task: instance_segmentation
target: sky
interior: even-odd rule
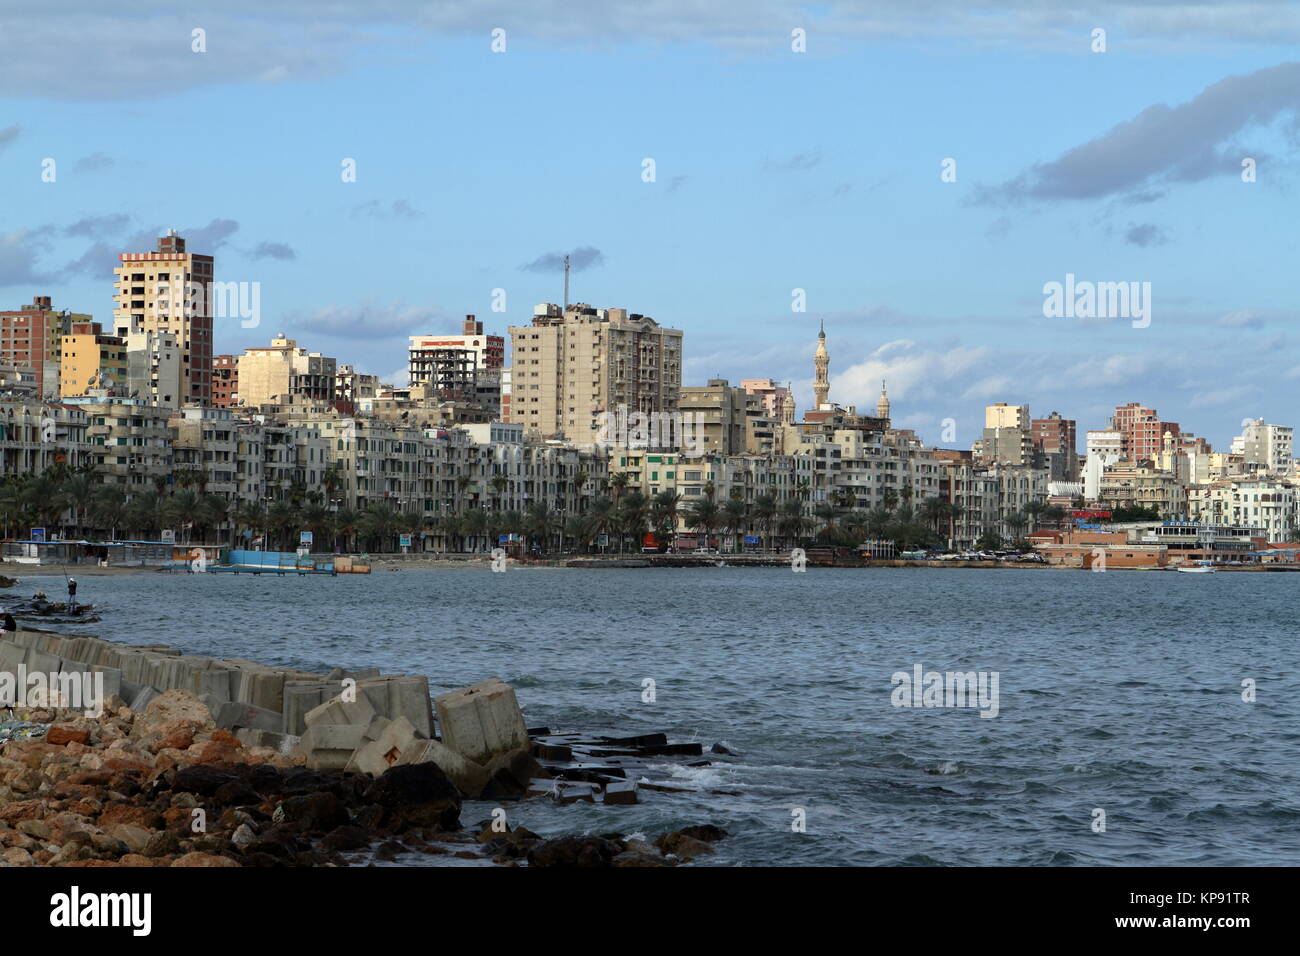
[[[40,294],[111,325],[113,268],[121,251],[147,252],[166,228],[177,228],[192,251],[215,255],[217,279],[261,284],[260,325],[217,319],[215,350],[234,353],[280,334],[395,383],[404,382],[407,335],[455,331],[472,312],[495,334],[530,321],[534,304],[562,300],[561,257],[573,255],[572,300],[642,313],[685,333],[683,384],[761,376],[791,383],[801,408],[809,406],[817,328],[826,324],[833,401],[872,409],[885,379],[896,424],[946,447],[966,447],[981,434],[984,405],[1003,400],[1103,429],[1114,406],[1137,400],[1224,450],[1245,417],[1298,425],[1300,307],[1297,254],[1300,123],[1300,2],[886,0],[805,4],[757,0],[558,0],[409,3],[397,0],[186,3],[5,0],[0,18],[0,302],[12,309]],[[1045,315],[1046,285],[1130,281],[1150,291],[1148,316]]]

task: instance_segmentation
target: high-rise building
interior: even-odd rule
[[[1231,446],[1232,453],[1241,454],[1245,463],[1256,465],[1260,469],[1273,473],[1284,473],[1292,469],[1294,436],[1292,427],[1265,423],[1263,418],[1245,421],[1241,434],[1233,439]]]
[[[1025,405],[1010,405],[1000,402],[985,408],[985,425],[981,438],[974,447],[977,458],[984,463],[996,463],[1019,466],[1029,466],[1034,464],[1035,457],[1033,435],[1029,407]]]
[[[35,296],[31,304],[25,304],[18,310],[0,311],[0,365],[11,366],[17,369],[29,369],[36,385],[36,394],[42,398],[57,398],[60,393],[60,376],[62,336],[69,331],[72,323],[90,322],[90,315],[54,310],[49,296]]]
[[[92,388],[114,389],[119,394],[125,395],[128,382],[126,348],[128,343],[120,337],[105,334],[100,322],[71,322],[68,334],[62,336],[60,378],[60,395],[64,397],[85,395]]]
[[[545,436],[562,436],[574,442],[595,441],[605,412],[614,417],[624,410],[649,414],[676,414],[681,379],[682,331],[663,327],[649,317],[615,308],[598,310],[582,302],[565,308],[545,302],[534,309],[533,325],[509,328],[512,346],[511,421],[523,424],[527,433]]]
[[[128,340],[129,351],[132,333],[165,333],[174,336],[180,350],[182,381],[180,392],[172,401],[176,407],[189,402],[210,405],[212,394],[213,321],[211,311],[213,295],[213,256],[187,253],[185,240],[172,230],[157,240],[157,248],[153,252],[119,254],[121,265],[116,268],[114,322],[117,335]],[[140,337],[136,342],[147,343],[149,339]]]
[[[1062,418],[1059,413],[1054,411],[1046,419],[1033,419],[1031,425],[1034,451],[1044,459],[1053,481],[1078,481],[1079,473],[1079,459],[1077,449],[1077,421]]]
[[[268,404],[287,404],[296,400],[312,403],[335,403],[337,388],[337,363],[335,359],[298,347],[295,340],[287,338],[282,333],[271,340],[270,346],[249,348],[237,359],[239,397],[244,406],[255,407]]]
[[[1134,402],[1123,406],[1117,406],[1111,420],[1111,430],[1121,433],[1124,459],[1131,462],[1145,459],[1152,460],[1163,448],[1165,432],[1170,432],[1176,439],[1181,430],[1178,423],[1162,421],[1156,410]]]

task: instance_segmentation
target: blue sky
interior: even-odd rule
[[[284,331],[308,346],[394,380],[410,333],[451,330],[471,311],[499,332],[563,293],[549,256],[583,248],[573,299],[638,311],[685,331],[685,383],[764,376],[791,382],[807,406],[817,323],[825,319],[832,358],[832,399],[871,407],[885,376],[898,423],[937,443],[942,418],[956,419],[958,447],[978,437],[984,404],[1005,400],[1078,419],[1081,429],[1103,427],[1114,404],[1140,400],[1222,447],[1247,416],[1297,425],[1297,146],[1300,142],[1300,5],[1283,3],[787,3],[708,4],[662,0],[649,16],[635,3],[330,3],[185,5],[123,0],[121,20],[103,17],[100,4],[68,0],[54,12],[17,0],[0,10],[0,57],[22,66],[0,78],[0,300],[10,309],[38,294],[108,321],[116,252],[146,250],[159,229],[174,227],[217,260],[218,279],[261,282],[263,318],[257,330],[218,321],[217,350],[234,352]],[[1151,282],[1151,326],[1118,319],[1044,319],[1042,286],[1070,273],[1082,280]],[[1257,160],[1257,182],[1241,182],[1241,157]],[[807,53],[791,51],[791,29],[807,30]],[[1093,27],[1106,29],[1106,53],[1091,52]],[[192,28],[206,30],[206,53],[191,52]],[[341,182],[341,161],[356,159],[357,182]],[[41,182],[43,159],[56,159],[57,181]],[[506,29],[506,52],[491,52],[494,27]],[[943,159],[956,159],[956,182],[940,180]],[[506,290],[507,312],[490,311],[495,288]],[[791,311],[794,288],[806,290],[807,312]],[[642,181],[643,159],[655,160],[655,182]]]

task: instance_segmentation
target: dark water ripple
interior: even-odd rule
[[[189,651],[320,671],[338,665],[426,673],[436,693],[494,675],[514,683],[531,724],[587,731],[668,732],[674,740],[722,741],[739,754],[696,769],[668,759],[654,767],[657,780],[738,792],[738,796],[644,793],[641,805],[627,808],[529,803],[510,808],[511,818],[538,831],[649,832],[690,823],[717,822],[735,834],[708,863],[723,865],[1300,865],[1300,703],[1294,593],[1300,575],[1223,573],[1210,578],[1162,573],[925,570],[835,571],[725,569],[648,571],[430,570],[333,578],[147,575],[82,579],[82,597],[107,609],[106,620],[87,630],[132,643],[166,642]],[[920,662],[926,670],[999,671],[1000,715],[986,720],[974,710],[893,708],[890,675]],[[1258,702],[1241,701],[1241,679],[1257,680]],[[1106,833],[1091,832],[1093,808],[1106,811]],[[792,833],[792,809],[806,813],[807,833]],[[656,703],[640,700],[645,677],[656,681]],[[489,817],[490,805],[468,805],[466,821]],[[29,582],[55,594],[62,579]]]

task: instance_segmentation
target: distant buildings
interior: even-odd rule
[[[565,309],[551,303],[536,306],[531,326],[510,327],[512,350],[510,420],[524,425],[527,434],[583,442],[594,441],[604,413],[614,414],[621,405],[630,411],[648,413],[676,413],[681,379],[682,331],[662,327],[649,317],[616,308],[598,310],[580,302]]]
[[[158,240],[154,252],[120,254],[121,265],[116,268],[114,322],[116,335],[127,340],[129,351],[144,350],[157,354],[168,347],[180,349],[180,386],[173,398],[170,382],[159,382],[150,389],[156,399],[176,407],[187,402],[212,403],[213,315],[213,256],[186,252],[186,241],[172,230]],[[166,336],[174,336],[174,346],[166,342]]]
[[[295,401],[330,405],[335,401],[337,392],[337,363],[335,359],[298,347],[296,340],[286,338],[282,333],[273,338],[269,346],[248,348],[237,360],[238,396],[243,405],[254,408],[264,405],[289,404]]]
[[[60,376],[62,356],[62,337],[71,331],[72,325],[89,322],[92,316],[53,309],[50,296],[35,296],[31,304],[25,304],[16,310],[0,311],[0,365],[29,372],[37,394],[45,398],[54,398],[60,394]]]

